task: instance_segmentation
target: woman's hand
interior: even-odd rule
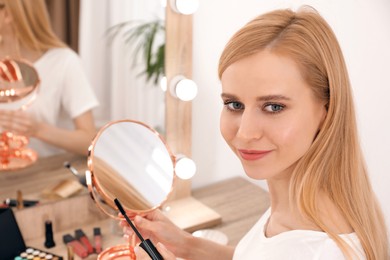
[[[163,258],[165,260],[176,260],[176,259],[175,255],[171,252],[161,243],[157,243],[156,248]],[[139,260],[147,260],[151,259],[145,250],[144,250],[139,246],[138,246],[134,248],[134,251],[136,255],[136,259]]]
[[[160,247],[167,248],[166,252],[168,252],[172,254],[182,258],[186,258],[185,254],[189,252],[188,243],[187,243],[192,237],[192,235],[184,231],[171,222],[160,210],[154,210],[143,217],[136,215],[133,222],[142,236],[146,239],[149,238],[156,246],[162,243],[166,246],[158,246],[158,251]],[[124,227],[124,234],[130,237],[134,235],[134,232],[125,220],[124,220],[119,224]]]
[[[19,111],[14,111],[2,110],[0,113],[0,128],[4,131],[12,132],[12,133],[28,137],[35,136],[39,128],[39,123],[34,119],[32,115],[29,114],[25,111],[17,110]]]

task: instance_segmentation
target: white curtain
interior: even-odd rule
[[[164,94],[160,87],[147,82],[144,76],[139,76],[144,69],[142,63],[134,67],[134,58],[130,48],[123,37],[119,35],[110,42],[107,30],[113,26],[126,21],[149,21],[158,18],[164,18],[165,12],[159,0],[82,0],[80,8],[80,21],[79,52],[90,80],[100,102],[100,106],[94,110],[95,119],[99,127],[110,121],[124,119],[131,119],[141,121],[157,129],[163,129],[165,112],[164,99]]]

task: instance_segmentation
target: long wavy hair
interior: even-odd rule
[[[340,211],[359,238],[367,258],[371,260],[382,260],[389,259],[388,246],[388,240],[384,218],[371,186],[359,142],[352,92],[348,74],[342,52],[334,33],[325,20],[312,7],[306,6],[295,12],[289,9],[273,11],[257,17],[248,23],[233,36],[226,46],[220,58],[219,65],[219,74],[220,78],[228,66],[237,61],[255,53],[266,49],[292,58],[297,63],[304,78],[312,88],[314,95],[327,102],[327,116],[321,128],[311,146],[298,163],[292,175],[290,186],[290,195],[291,201],[300,210],[301,214],[309,219],[330,236],[338,245],[346,257],[352,258],[354,253],[344,240],[324,224],[319,211],[317,201],[320,192],[324,192]]]
[[[19,43],[27,48],[38,51],[45,51],[51,48],[60,47],[67,47],[55,34],[52,29],[49,16],[46,5],[44,0],[3,0],[6,9],[10,14],[12,18],[12,23],[14,32]]]

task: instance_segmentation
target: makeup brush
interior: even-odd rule
[[[80,183],[85,187],[87,187],[86,180],[85,176],[83,176],[72,166],[70,162],[66,161],[64,163],[64,167],[69,169],[72,174],[76,177],[77,177]]]
[[[163,258],[162,257],[153,244],[150,239],[144,240],[144,239],[134,225],[127,215],[121,204],[117,198],[115,198],[114,201],[118,209],[124,217],[135,233],[140,240],[141,241],[140,245],[148,254],[152,259],[153,260],[163,260]]]

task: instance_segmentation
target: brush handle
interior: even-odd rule
[[[150,239],[147,239],[140,243],[140,247],[142,247],[148,254],[151,258],[153,260],[163,260],[163,258],[157,250],[153,244]]]
[[[142,243],[144,240],[144,239],[127,215],[124,209],[121,204],[117,198],[115,198],[114,201],[118,209],[124,217],[135,233],[141,241]]]

